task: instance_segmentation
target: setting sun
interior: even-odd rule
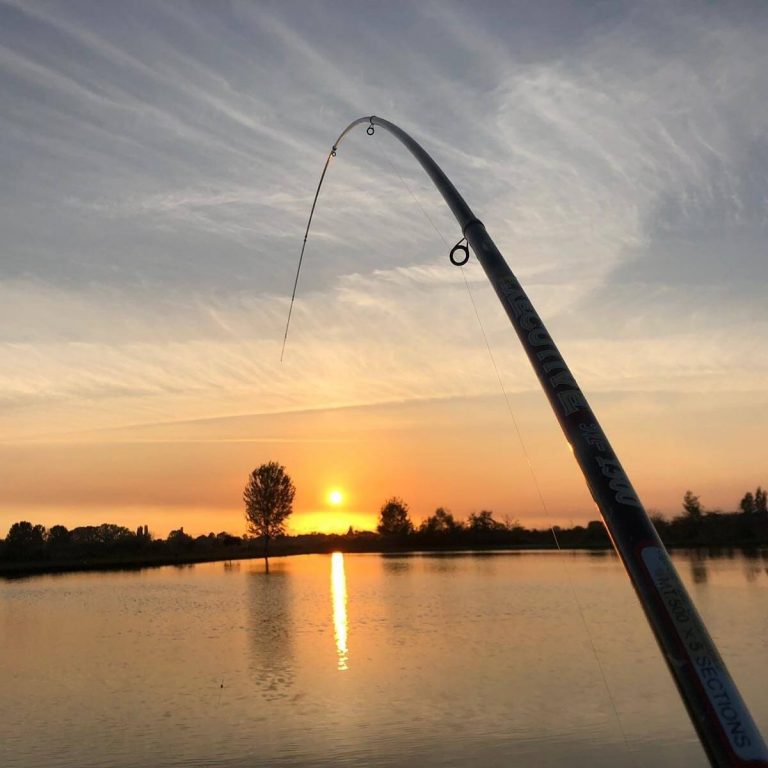
[[[343,495],[341,491],[337,489],[332,489],[329,493],[327,498],[329,503],[334,506],[339,506],[343,501]]]

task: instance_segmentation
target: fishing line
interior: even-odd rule
[[[354,119],[335,140],[331,158],[346,135],[361,124],[367,124],[367,133],[371,136],[380,125],[411,153],[434,183],[459,224],[463,237],[450,251],[450,261],[461,266],[469,255],[465,240],[471,243],[516,332],[558,419],[573,452],[642,606],[705,752],[714,766],[731,766],[734,754],[768,765],[768,749],[735,684],[721,660],[709,634],[618,459],[583,394],[527,296],[485,228],[448,177],[424,148],[399,126],[375,115]],[[730,703],[744,730],[735,733],[730,721],[718,706],[717,694],[706,684],[689,641],[691,634],[718,661],[722,689],[729,691]],[[689,620],[684,627],[665,593],[660,574],[674,585],[679,603]],[[298,282],[298,269],[288,318],[291,312]],[[547,375],[554,369],[562,370],[555,376]],[[313,214],[320,187],[319,183],[313,206]],[[327,159],[321,183],[331,159]],[[289,329],[286,325],[283,350]],[[611,701],[620,726],[618,711]],[[305,244],[310,226],[308,221]],[[459,251],[464,255],[454,258]]]
[[[527,464],[542,508],[548,518],[552,517],[548,509],[529,454],[502,378],[483,324],[463,266],[460,266],[463,281],[479,327],[487,351],[516,433]],[[382,154],[385,158],[428,221],[446,246],[450,245],[422,205],[419,199],[392,162],[380,147]],[[554,527],[550,523],[550,529],[553,535],[557,549],[561,549]]]
[[[290,302],[289,309],[281,351],[280,362],[282,363],[286,345],[292,312],[295,300],[300,273],[309,232],[321,188],[331,160],[336,154],[337,147],[335,145],[328,155],[316,189],[307,224],[298,262],[297,269]]]
[[[350,123],[347,127],[339,136],[327,156],[316,190],[308,219],[296,272],[281,352],[280,361],[282,363],[285,350],[292,312],[295,300],[300,273],[309,232],[322,185],[331,160],[336,157],[337,151],[341,143],[347,134],[359,124],[369,122],[367,132],[369,136],[374,134],[374,116],[365,118],[360,118]]]
[[[543,511],[550,521],[550,528],[558,553],[562,552],[550,511],[545,500],[531,459],[497,364],[468,281],[462,263],[458,263],[461,269],[462,277],[490,359],[516,433]],[[585,631],[617,724],[625,745],[633,764],[637,766],[636,757],[631,747],[605,673],[577,593],[569,572],[566,566],[563,570]],[[280,358],[282,362],[286,344],[303,258],[314,213],[324,179],[332,158],[336,156],[338,144],[345,134],[343,133],[328,155],[316,190],[307,224],[297,267]],[[422,205],[419,199],[381,146],[377,148],[398,177],[427,220],[447,247],[448,243],[445,237]],[[374,134],[372,118],[367,132],[369,136]]]
[[[398,177],[405,188],[410,194],[417,206],[438,235],[446,246],[448,246],[448,242],[442,233],[421,203],[419,199],[414,193],[388,155],[385,151],[383,146],[376,145],[378,150],[381,155],[387,162],[392,170]]]
[[[542,508],[550,522],[550,528],[558,553],[562,554],[562,550],[553,521],[552,515],[547,505],[517,419],[513,410],[510,399],[505,387],[475,301],[463,267],[461,267],[465,285],[493,367],[502,392],[536,491]],[[563,571],[574,599],[581,622],[583,626],[594,658],[598,668],[612,709],[626,748],[635,766],[637,762],[621,720],[617,706],[591,632],[576,588],[574,584],[568,567],[564,566]]]
[[[508,394],[505,387],[468,281],[464,272],[465,268],[461,267],[464,282],[493,367],[505,401],[527,465],[542,508],[550,522],[550,528],[558,553],[562,554],[562,550],[553,521],[553,517],[547,505],[532,461],[530,456]],[[594,658],[602,679],[604,687],[625,745],[633,764],[637,766],[636,758],[630,744],[625,730],[603,666],[600,658],[576,588],[574,584],[568,567],[564,566],[562,570],[567,580],[569,589],[572,594]]]
[[[562,555],[562,549],[553,522],[553,517],[547,505],[532,461],[525,442],[508,393],[506,389],[489,340],[482,321],[463,265],[458,264],[461,270],[462,278],[486,348],[527,465],[542,509],[550,523],[549,527],[557,550]],[[581,622],[587,636],[592,654],[600,673],[603,684],[626,748],[634,766],[638,765],[625,730],[613,695],[580,601],[568,568],[564,566],[563,571],[574,599]],[[381,154],[385,158],[428,221],[446,246],[449,247],[448,242],[420,202],[418,197],[405,180],[388,155],[380,146]]]

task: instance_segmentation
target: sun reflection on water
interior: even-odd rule
[[[347,611],[347,595],[343,552],[333,552],[331,559],[331,584],[334,633],[338,660],[337,664],[339,671],[348,670],[348,634]]]

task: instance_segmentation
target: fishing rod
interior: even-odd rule
[[[470,247],[483,268],[515,330],[562,429],[599,509],[614,547],[622,561],[707,756],[715,768],[747,766],[768,768],[768,749],[758,729],[656,531],[589,404],[531,302],[485,228],[436,162],[413,138],[395,124],[372,115],[355,120],[344,129],[329,152],[315,196],[305,234],[291,300],[292,310],[306,243],[319,193],[330,163],[345,136],[358,125],[367,124],[367,134],[372,135],[379,126],[399,140],[419,162],[446,201],[461,228],[462,238],[450,252],[450,262],[460,266],[468,261]],[[284,352],[290,320],[290,310],[283,343]]]

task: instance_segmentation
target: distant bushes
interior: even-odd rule
[[[768,546],[768,512],[763,504],[757,507],[746,505],[742,502],[740,512],[705,511],[696,498],[689,491],[684,499],[683,514],[668,520],[655,514],[651,518],[655,527],[665,545],[672,547],[739,547],[748,548]],[[762,502],[761,489],[758,488],[757,499]],[[746,496],[754,498],[751,493]]]
[[[592,521],[586,526],[577,526],[566,529],[556,526],[551,529],[539,530],[526,528],[517,522],[503,522],[495,519],[493,511],[485,510],[470,514],[466,521],[456,520],[452,514],[443,507],[439,507],[416,528],[409,519],[407,503],[394,496],[382,506],[377,530],[380,536],[379,545],[381,549],[478,549],[524,547],[547,548],[555,547],[596,548],[609,546],[610,542],[601,521]]]
[[[502,522],[495,519],[491,511],[485,510],[470,514],[465,522],[456,520],[451,513],[440,507],[415,529],[408,516],[408,505],[396,497],[387,501],[381,510],[378,529],[384,548],[416,549],[518,547],[547,548],[553,546],[568,548],[597,548],[610,546],[610,541],[602,521],[591,521],[587,525],[564,528],[557,526],[543,530],[525,528],[517,522]],[[664,544],[671,547],[739,547],[748,548],[768,546],[768,494],[759,486],[754,493],[748,492],[741,500],[738,512],[706,511],[698,497],[688,490],[682,500],[682,514],[669,520],[659,515],[652,515],[651,519]]]
[[[194,537],[187,535],[182,528],[171,532],[166,540],[154,539],[147,526],[139,526],[136,531],[109,522],[93,526],[80,526],[70,530],[62,525],[55,525],[48,529],[41,525],[20,520],[12,525],[4,541],[0,541],[0,560],[9,563],[34,562],[124,561],[161,559],[186,554],[205,556],[225,555],[234,548],[243,548],[243,539],[224,532]]]

